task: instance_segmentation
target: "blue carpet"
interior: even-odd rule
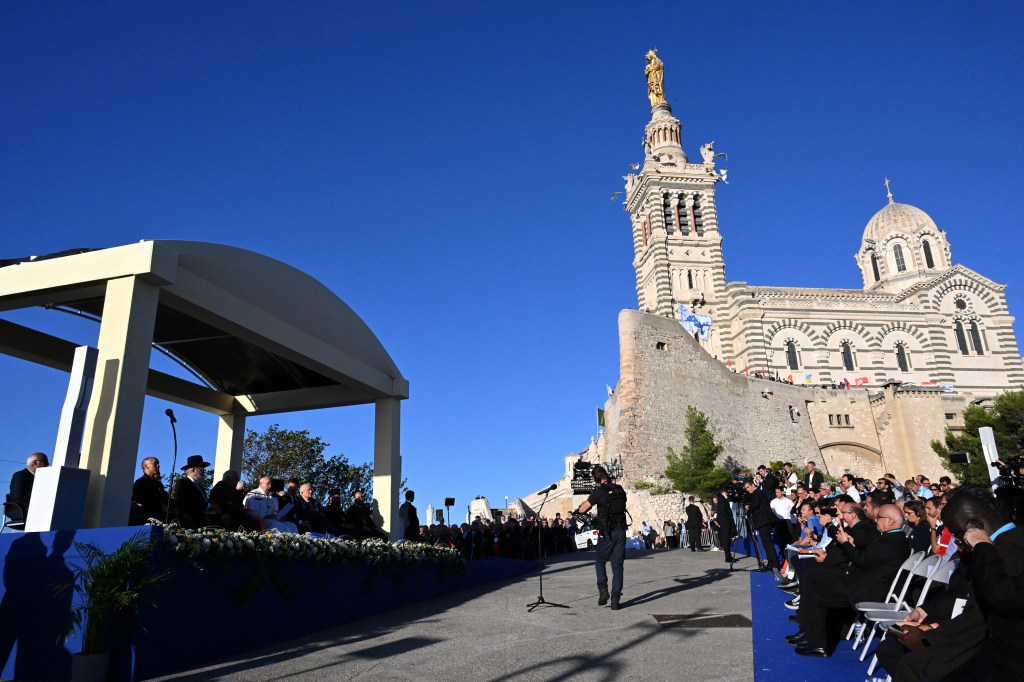
[[[870,655],[862,662],[858,660],[861,650],[852,651],[852,641],[841,640],[831,658],[826,659],[798,656],[784,638],[798,630],[797,624],[787,620],[794,613],[783,605],[790,597],[774,587],[776,581],[771,573],[751,572],[750,578],[753,630],[753,664],[755,682],[804,682],[864,680],[868,678],[866,670],[870,660]]]

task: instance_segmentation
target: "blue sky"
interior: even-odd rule
[[[206,240],[252,249],[301,268],[321,280],[364,317],[412,384],[402,428],[405,473],[424,507],[452,494],[461,506],[478,493],[495,500],[526,494],[560,478],[563,456],[585,446],[595,428],[594,411],[618,376],[617,313],[636,304],[629,220],[612,195],[642,153],[640,142],[649,111],[643,74],[644,52],[655,45],[666,65],[665,86],[691,159],[708,139],[728,155],[729,186],[719,185],[718,202],[728,278],[762,284],[860,287],[854,256],[866,221],[885,203],[884,177],[891,177],[895,198],[926,210],[949,235],[954,259],[1008,286],[1011,313],[1024,309],[1020,234],[1024,93],[1020,3],[705,3],[627,5],[620,3],[89,3],[34,2],[0,4],[0,258],[43,254],[75,246],[105,247],[151,238]],[[66,383],[64,374],[2,356],[0,480],[6,480],[32,450],[51,451]],[[372,457],[372,408],[350,408],[251,420],[250,427],[307,428],[356,462]],[[82,342],[95,342],[95,325],[39,310],[1,315]],[[216,425],[209,415],[178,409],[181,455],[212,452]],[[164,402],[149,400],[139,452],[171,459]]]

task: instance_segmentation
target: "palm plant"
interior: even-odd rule
[[[109,554],[91,543],[74,543],[85,564],[75,568],[73,581],[57,586],[58,594],[74,593],[80,603],[71,612],[71,627],[81,635],[82,654],[102,653],[109,650],[111,633],[120,624],[126,631],[136,625],[138,609],[149,599],[157,586],[168,578],[168,573],[156,573],[153,558],[154,546],[144,532],[140,532]]]

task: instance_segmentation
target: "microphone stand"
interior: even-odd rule
[[[176,462],[178,446],[175,427],[176,419],[169,408],[165,413],[169,417],[170,425],[172,430],[173,444],[173,454],[172,465],[169,482],[170,488],[168,492],[168,500],[167,509],[165,515],[165,524],[169,523],[172,497],[174,493],[174,479],[176,468]]]
[[[537,524],[538,555],[539,561],[539,595],[537,600],[528,604],[528,612],[532,612],[541,605],[546,606],[562,608],[569,608],[567,605],[546,601],[543,595],[543,590],[544,550],[541,535],[541,512],[547,500],[551,489],[545,490],[544,497],[536,514]]]

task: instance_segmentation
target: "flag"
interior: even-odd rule
[[[793,376],[791,373],[787,378],[787,382],[791,384],[793,383]]]
[[[614,390],[611,386],[606,384],[606,389],[609,397],[610,397],[614,394]]]
[[[605,413],[603,409],[599,408],[597,410],[597,421],[599,427],[606,427],[605,420]]]
[[[937,386],[937,382],[933,381],[925,381],[920,383],[921,386]]]
[[[861,378],[856,378],[854,383],[855,387],[859,387],[867,384],[869,380],[868,379],[867,377],[859,377]]]
[[[946,384],[938,384],[939,388],[941,388],[943,392],[948,393],[954,393],[955,389],[954,385],[950,384]]]
[[[813,374],[806,374],[805,377],[805,384],[809,384],[812,383]]]
[[[709,337],[709,333],[713,322],[711,316],[698,314],[679,304],[679,321],[682,327],[690,334],[695,334],[702,341],[707,341]]]
[[[745,362],[745,375],[749,376],[749,367]]]
[[[843,384],[847,390],[850,389],[851,385],[849,379],[844,377],[843,382]]]

